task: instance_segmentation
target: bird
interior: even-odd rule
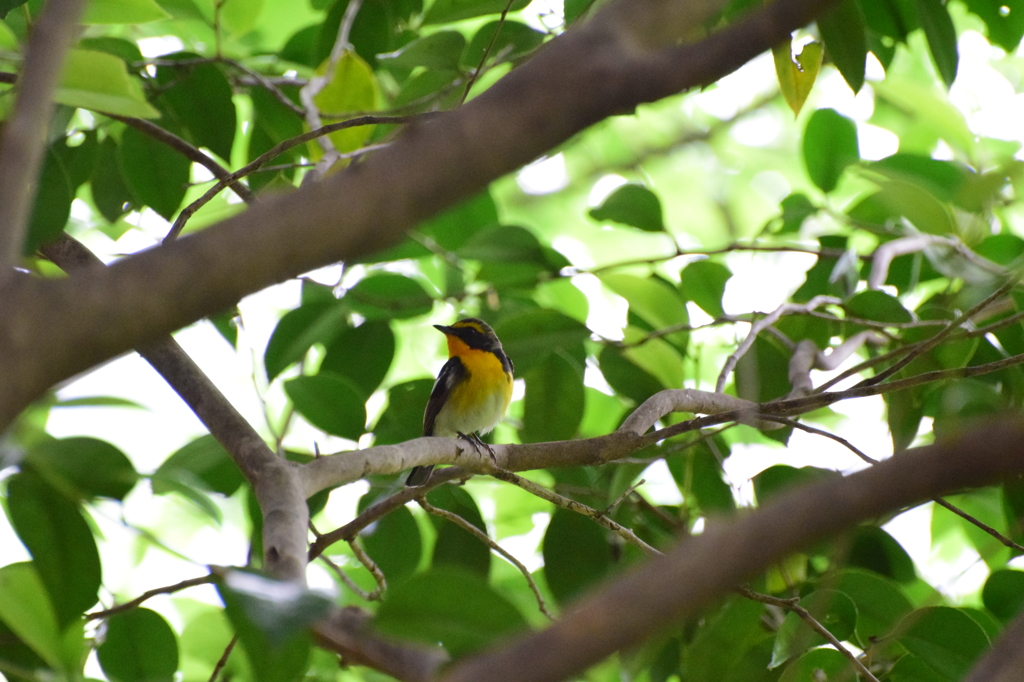
[[[425,411],[422,436],[460,437],[471,442],[477,450],[482,446],[493,456],[492,448],[481,441],[477,433],[486,434],[502,419],[511,399],[513,386],[514,368],[494,330],[486,323],[476,318],[464,318],[449,326],[433,325],[447,337],[449,358],[435,380]],[[414,467],[405,482],[408,487],[422,486],[428,482],[433,465]]]

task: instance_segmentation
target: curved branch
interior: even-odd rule
[[[463,662],[442,679],[446,682],[535,682],[563,680],[589,667],[615,651],[632,646],[659,629],[698,612],[700,608],[788,554],[852,527],[856,523],[965,487],[979,487],[1024,472],[1024,462],[1019,455],[1019,444],[1024,436],[1024,420],[1014,417],[938,445],[907,451],[880,464],[844,478],[823,481],[783,495],[767,505],[751,513],[709,523],[704,534],[687,539],[665,555],[633,569],[564,614],[560,621],[540,633],[525,636],[501,650]]]

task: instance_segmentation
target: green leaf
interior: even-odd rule
[[[681,275],[680,290],[685,298],[692,301],[712,317],[717,318],[723,316],[722,300],[728,280],[732,277],[732,273],[727,266],[720,263],[708,260],[702,260],[691,263],[682,270]]]
[[[303,131],[302,122],[298,116],[264,88],[251,88],[249,93],[253,106],[252,132],[248,144],[248,161],[253,160],[284,140],[300,135]],[[277,165],[297,162],[301,156],[301,147],[295,147],[267,161],[267,165]],[[271,183],[276,175],[269,173],[254,173],[248,177],[251,189],[257,190]],[[297,88],[281,88],[286,95],[292,95],[292,100],[297,99]],[[281,171],[288,180],[294,179],[294,169]]]
[[[688,455],[684,458],[674,457],[667,460],[670,471],[685,500],[690,503],[689,496],[694,497],[701,516],[715,512],[728,512],[734,510],[736,506],[729,484],[725,481],[722,467],[711,448],[704,442],[687,449]],[[722,441],[716,441],[715,445],[722,457],[727,456],[729,451]]]
[[[834,479],[839,476],[838,472],[820,468],[807,466],[798,468],[787,465],[774,465],[759,473],[752,479],[755,493],[759,506],[764,505],[769,499],[794,488],[825,480]]]
[[[220,22],[230,33],[236,36],[244,36],[255,28],[264,4],[264,0],[224,0],[220,7]]]
[[[1012,0],[1005,2],[998,0],[967,0],[966,4],[968,9],[983,20],[987,29],[987,35],[990,42],[1000,46],[1009,53],[1013,53],[1019,45],[1024,32],[1024,4],[1019,0]],[[1009,12],[1002,11],[1001,7],[1007,7]]]
[[[47,151],[40,174],[33,208],[23,248],[23,253],[30,256],[39,247],[54,240],[61,235],[70,216],[70,211],[74,192],[59,156],[50,147]]]
[[[585,357],[583,342],[590,338],[590,331],[581,323],[559,312],[550,309],[535,308],[522,310],[504,317],[492,325],[502,342],[505,351],[515,364],[517,375],[524,376],[534,367],[541,364],[550,353],[563,352],[583,364]]]
[[[575,361],[558,353],[551,353],[539,364],[535,365],[525,374],[526,392],[521,438],[525,442],[546,442],[572,439],[576,433],[583,416],[584,406],[584,393],[582,369]]]
[[[347,377],[362,390],[367,398],[378,388],[389,370],[395,355],[395,337],[388,322],[382,321],[367,321],[358,327],[345,329],[327,346],[325,355],[320,367],[321,372],[327,371]]]
[[[800,599],[799,605],[804,608],[839,641],[845,641],[853,635],[857,617],[856,606],[849,596],[835,590],[822,589],[811,592]],[[818,646],[825,643],[825,639],[811,629],[797,613],[789,612],[785,617],[776,637],[770,668],[775,668],[812,647]]]
[[[323,115],[339,116],[356,112],[371,111],[377,109],[378,87],[375,75],[369,65],[358,55],[351,51],[346,51],[335,65],[332,79],[320,91],[313,100]],[[373,132],[374,126],[358,126],[330,133],[329,137],[337,151],[341,153],[351,152],[362,147]],[[322,149],[317,141],[313,140],[306,144],[312,159],[319,159],[323,154]],[[324,75],[329,61],[325,60],[316,70],[317,75]]]
[[[810,117],[805,131],[803,143],[803,154],[808,173],[813,182],[826,193],[834,190],[843,171],[849,165],[859,160],[859,152],[857,130],[854,122],[831,109],[819,109]],[[839,7],[844,7],[853,0],[845,0]]]
[[[86,24],[140,24],[170,18],[171,15],[166,12],[153,0],[90,0],[86,7],[81,23]]]
[[[788,195],[780,204],[782,223],[778,234],[798,233],[806,219],[817,212],[817,208],[804,194],[796,193]]]
[[[420,379],[392,386],[388,392],[388,406],[374,427],[375,443],[383,445],[403,442],[421,436],[424,411],[428,401],[434,381],[430,379]]]
[[[1003,623],[1008,624],[1024,606],[1024,572],[1006,569],[995,571],[990,574],[982,590],[982,599],[985,607]]]
[[[848,315],[857,318],[889,323],[903,323],[912,321],[912,316],[895,297],[878,290],[870,290],[861,292],[845,303],[844,307]]]
[[[780,342],[774,337],[763,334],[757,337],[752,348],[740,358],[734,373],[737,395],[744,399],[760,403],[769,401],[787,395],[791,389],[788,373],[788,365],[790,357],[788,350],[780,347]]]
[[[365,399],[361,390],[350,380],[345,377],[328,372],[323,372],[314,376],[301,376],[285,382],[284,387],[286,393],[298,412],[310,423],[327,433],[356,441],[365,430],[366,416]]]
[[[55,670],[68,669],[63,663],[63,648],[60,632],[51,602],[33,563],[23,562],[10,564],[0,568],[0,594],[5,595],[0,601],[0,620],[49,665]]]
[[[776,73],[781,91],[795,116],[799,114],[805,101],[813,86],[821,66],[823,57],[822,43],[814,42],[805,44],[798,55],[793,56],[791,41],[787,40],[772,48]]]
[[[833,5],[818,16],[817,23],[822,39],[834,63],[852,90],[856,93],[863,87],[866,62],[867,44],[863,12],[855,0],[842,0],[837,4]]]
[[[972,664],[990,645],[989,639],[981,627],[962,610],[948,607],[930,607],[915,611],[906,618],[901,632],[898,637],[899,643],[926,665],[931,671],[948,680],[961,680],[971,668]]]
[[[951,87],[956,77],[959,57],[957,43],[957,35],[952,20],[946,7],[941,0],[915,0],[915,5],[921,25],[924,30],[932,56],[940,75],[947,87]]]
[[[144,680],[151,682],[172,681],[178,666],[178,646],[176,634],[163,617],[154,611],[139,607],[111,617],[106,622],[106,637],[97,649],[98,659],[105,674],[111,682],[133,682]]]
[[[906,42],[908,33],[917,27],[917,17],[912,3],[908,0],[860,0],[860,5],[863,10],[866,26],[879,36],[887,36],[897,42]]]
[[[360,537],[368,554],[383,572],[392,588],[414,573],[420,562],[423,546],[419,527],[408,508],[403,506],[392,511],[361,532]],[[358,509],[360,513],[378,499],[374,494],[367,494],[360,499]]]
[[[175,452],[163,462],[154,474],[153,493],[160,494],[171,491],[162,487],[161,479],[183,480],[179,473],[186,474],[186,480],[194,480],[200,482],[206,490],[217,492],[226,496],[233,495],[244,482],[244,478],[238,467],[225,450],[212,435],[208,434],[197,438]]]
[[[112,137],[108,136],[99,145],[96,162],[90,182],[90,186],[93,200],[100,212],[107,221],[113,223],[132,207],[133,198],[130,191],[124,181],[118,159],[117,143]]]
[[[71,437],[73,438],[44,440],[27,452],[25,461],[53,487],[72,499],[92,499],[96,497],[106,497],[122,501],[138,481],[138,475],[131,462],[123,452],[108,442],[88,437]]]
[[[624,355],[622,349],[609,345],[601,350],[598,361],[602,373],[617,395],[626,397],[639,404],[664,388],[658,379]]]
[[[118,151],[118,159],[124,180],[138,204],[149,206],[166,220],[171,221],[183,200],[188,188],[191,163],[189,159],[152,137],[133,128],[128,128],[124,131]]]
[[[478,539],[451,521],[431,515],[431,520],[437,532],[434,548],[432,563],[432,567],[450,566],[463,569],[479,575],[486,580],[490,571],[491,561],[491,550]],[[486,534],[487,528],[478,506],[472,496],[463,489],[452,486],[442,486],[431,491],[428,496],[428,501],[434,506],[458,515]]]
[[[461,55],[466,45],[466,41],[462,34],[456,31],[439,31],[412,41],[397,51],[389,53],[378,55],[378,59],[388,68],[397,67],[413,68],[419,66],[435,69],[449,69],[454,70],[458,68]]]
[[[497,63],[497,59],[504,61],[515,61],[527,55],[541,45],[544,39],[544,34],[520,22],[508,20],[504,22],[493,21],[484,25],[477,30],[461,57],[461,65],[465,68],[478,68],[486,50],[490,47],[487,57],[491,64]]]
[[[160,113],[146,102],[140,84],[127,73],[125,61],[109,54],[91,50],[71,49],[65,60],[60,83],[54,95],[54,101],[68,106],[139,118],[158,118]]]
[[[462,258],[483,261],[476,279],[490,282],[496,287],[534,286],[544,274],[554,269],[544,248],[534,234],[522,227],[502,225],[483,229],[470,237],[462,247],[455,252]]]
[[[600,276],[601,283],[628,301],[630,312],[638,316],[654,330],[661,331],[670,327],[689,324],[689,318],[684,300],[670,285],[656,277],[642,278],[625,274],[608,274]],[[674,332],[664,337],[679,348],[685,348],[688,340],[688,334],[684,332]]]
[[[874,640],[888,635],[902,618],[912,610],[912,605],[895,582],[873,573],[859,569],[845,569],[837,573],[834,585],[829,586],[848,595],[857,607],[858,618],[856,628],[856,636],[860,646],[865,647]]]
[[[627,184],[620,187],[610,194],[599,207],[594,208],[589,211],[590,218],[600,222],[616,222],[638,228],[645,231],[658,232],[665,230],[661,203],[657,195],[642,185],[634,184]]]
[[[295,583],[275,581],[258,575],[238,570],[229,570],[217,586],[227,614],[244,649],[257,682],[286,682],[298,678],[306,668],[311,646],[307,628],[325,615],[332,605],[330,600]]]
[[[279,321],[267,345],[264,355],[264,364],[268,381],[271,381],[290,365],[303,359],[310,348],[316,343],[331,344],[348,326],[346,320],[348,309],[346,305],[338,303],[333,297],[327,300],[319,300],[307,303],[285,314]]]
[[[369,320],[392,319],[405,319],[429,313],[433,305],[433,299],[416,280],[395,273],[381,272],[368,275],[346,292],[343,299],[353,310]]]
[[[231,87],[225,76],[215,64],[209,62],[163,65],[157,67],[156,82],[161,91],[154,101],[165,114],[161,123],[173,130],[178,129],[183,137],[197,146],[207,148],[222,159],[230,159],[236,128],[236,116]],[[163,62],[190,62],[198,59],[199,55],[188,52],[180,52],[160,57]]]
[[[218,527],[223,524],[223,515],[220,508],[204,490],[205,484],[200,479],[185,469],[172,469],[167,471],[154,473],[151,478],[151,483],[155,494],[163,494],[176,493],[192,504],[197,510],[209,518]]]
[[[68,181],[71,196],[83,184],[88,181],[94,170],[98,154],[99,147],[97,134],[95,130],[84,131],[80,144],[74,146],[68,145],[72,137],[66,137],[54,142],[50,149],[59,159]]]
[[[508,9],[508,11],[515,12],[524,8],[529,4],[529,0],[512,0],[511,4],[506,0],[436,0],[429,8],[423,21],[425,25],[447,23],[484,15],[501,13]]]
[[[526,623],[520,613],[514,606],[476,574],[450,568],[428,570],[390,588],[386,599],[381,603],[373,623],[377,630],[396,637],[432,644],[441,643],[453,658],[458,659],[499,639],[527,629]]]
[[[807,652],[787,667],[778,682],[808,682],[819,679],[843,679],[844,671],[851,666],[850,662],[836,650],[825,648]]]
[[[32,556],[40,577],[50,596],[60,629],[65,628],[96,602],[101,580],[101,566],[96,544],[91,531],[79,508],[51,487],[38,475],[26,470],[7,479],[9,520],[17,535]]]
[[[913,561],[901,545],[883,529],[873,526],[860,526],[854,533],[847,558],[848,566],[871,570],[902,583],[913,582],[917,577]]]
[[[717,682],[723,679],[736,661],[737,654],[749,648],[761,635],[761,617],[763,613],[763,605],[740,597],[729,596],[717,610],[704,616],[703,625],[684,650],[680,677],[688,682]]]
[[[554,511],[545,533],[543,542],[544,574],[549,588],[559,603],[564,605],[577,597],[608,575],[614,567],[612,548],[607,539],[607,532],[593,520],[582,515],[559,507]]]

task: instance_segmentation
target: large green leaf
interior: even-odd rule
[[[103,217],[112,224],[133,206],[133,197],[125,182],[118,159],[118,146],[113,137],[107,136],[99,145],[96,162],[90,182],[90,186],[93,200]]]
[[[123,179],[138,204],[148,206],[169,221],[174,217],[188,189],[191,163],[189,159],[152,137],[133,128],[126,128],[117,151]]]
[[[62,233],[68,220],[74,193],[63,163],[57,153],[51,148],[47,151],[40,174],[35,200],[23,249],[25,256],[34,253],[38,247],[54,240]]]
[[[206,147],[223,159],[230,159],[236,128],[236,115],[230,84],[218,66],[209,62],[198,61],[200,56],[186,51],[161,57],[167,64],[157,67],[156,81],[160,91],[154,102],[164,114],[162,124],[180,132],[185,138],[197,146]]]
[[[506,0],[436,0],[430,7],[424,19],[424,24],[434,24],[447,23],[488,14],[495,14],[503,12],[507,9],[514,12],[524,8],[529,4],[529,0],[512,0],[511,4]]]
[[[591,519],[577,513],[559,507],[554,511],[545,533],[543,542],[544,572],[549,589],[560,603],[565,604],[578,597],[610,573],[614,565],[611,546],[607,538],[608,532]]]
[[[419,565],[423,548],[419,527],[408,508],[400,506],[361,532],[360,538],[364,545],[367,553],[381,569],[391,586],[397,585],[413,573]],[[374,494],[367,494],[360,499],[358,509],[361,513],[378,499]]]
[[[91,499],[97,497],[106,497],[122,501],[138,480],[138,475],[129,459],[118,448],[104,441],[87,437],[73,437],[43,441],[28,452],[25,461],[54,487],[72,499]]]
[[[866,62],[867,44],[863,13],[856,0],[842,0],[820,14],[817,19],[818,27],[825,45],[835,64],[846,81],[856,94],[863,86]]]
[[[38,474],[24,471],[7,480],[7,507],[11,524],[19,538],[29,551],[40,577],[50,597],[61,630],[96,602],[101,580],[101,568],[99,556],[92,532],[77,506],[51,487]]]
[[[466,45],[466,41],[462,34],[456,31],[440,31],[412,41],[396,52],[379,55],[378,59],[387,67],[400,67],[413,68],[419,66],[435,69],[457,69],[463,51]]]
[[[46,591],[33,563],[23,562],[8,564],[0,569],[0,594],[5,595],[0,601],[0,620],[52,668],[56,670],[70,670],[54,610]]]
[[[547,309],[535,308],[520,311],[501,318],[493,326],[503,344],[505,351],[515,364],[517,376],[523,376],[544,361],[550,353],[563,352],[583,363],[585,355],[583,344],[590,336],[590,331],[581,323],[557,311]]]
[[[376,444],[390,444],[402,442],[421,436],[425,409],[434,383],[432,379],[420,379],[396,385],[390,388],[388,406],[373,429]]]
[[[323,372],[314,376],[303,376],[287,381],[284,385],[285,391],[299,413],[315,426],[328,433],[356,441],[365,430],[366,415],[363,392],[347,378],[330,372]]]
[[[367,321],[358,327],[345,329],[327,346],[325,355],[320,367],[321,372],[328,371],[347,377],[364,392],[367,397],[379,387],[392,363],[395,355],[395,338],[388,321]]]
[[[998,45],[1011,54],[1018,46],[1024,33],[1024,3],[1019,0],[1010,0],[1006,3],[999,0],[968,0],[966,3],[969,10],[981,18],[985,23],[989,41]],[[1003,11],[1004,6],[1010,11]]]
[[[806,127],[803,142],[803,155],[808,173],[814,183],[825,192],[831,192],[836,186],[840,176],[846,167],[860,159],[856,125],[849,119],[830,109],[819,109],[811,116]]]
[[[207,434],[199,437],[179,449],[164,461],[153,475],[153,492],[159,494],[173,491],[165,484],[169,480],[195,480],[201,483],[205,489],[229,496],[235,493],[244,481],[241,471],[227,452],[212,435]]]
[[[329,344],[348,326],[345,320],[349,310],[346,305],[340,304],[332,298],[325,300],[317,300],[306,303],[286,313],[279,321],[267,345],[264,355],[264,364],[268,381],[271,381],[287,367],[303,359],[310,348],[316,343]]]
[[[369,320],[390,319],[402,319],[419,316],[430,312],[433,304],[433,299],[416,280],[396,273],[380,272],[367,276],[346,292],[343,300],[355,311]]]
[[[481,541],[451,521],[440,517],[432,516],[431,519],[437,532],[432,563],[433,567],[450,566],[458,567],[477,574],[486,579],[490,571],[491,559],[490,549]],[[463,489],[450,486],[443,486],[432,491],[427,498],[432,505],[458,515],[485,533],[487,528],[480,511],[473,497]]]
[[[140,24],[170,18],[169,14],[162,9],[154,0],[89,0],[82,20],[82,24]]]
[[[620,187],[610,194],[599,207],[589,210],[590,217],[599,222],[614,222],[636,227],[645,231],[657,232],[664,230],[663,213],[660,200],[652,191],[641,185],[627,184]]]
[[[496,640],[526,629],[526,624],[521,614],[507,599],[492,588],[478,575],[449,567],[421,573],[389,589],[387,597],[378,610],[373,623],[378,630],[394,636],[435,645],[439,641],[455,659],[480,649]]]
[[[708,314],[715,318],[723,316],[722,300],[727,282],[732,276],[732,272],[723,264],[708,260],[701,260],[690,264],[682,270],[681,275],[680,290],[685,298],[692,301]]]
[[[919,20],[925,32],[931,53],[939,73],[947,87],[951,87],[956,77],[959,58],[956,31],[948,11],[942,0],[915,0]]]
[[[583,416],[584,406],[584,394],[582,368],[572,359],[557,353],[551,353],[539,364],[535,365],[525,374],[526,392],[521,436],[524,442],[546,442],[571,439],[575,434]]]
[[[54,95],[54,101],[69,106],[139,118],[157,118],[161,114],[145,100],[140,84],[129,75],[124,61],[110,54],[91,50],[71,49],[65,60],[60,83]]]
[[[916,611],[908,616],[898,640],[906,649],[941,679],[953,681],[963,679],[976,659],[989,647],[990,641],[982,628],[968,615],[961,610],[948,607],[931,607]]]
[[[849,596],[835,590],[822,589],[814,591],[801,598],[799,605],[804,608],[839,641],[847,640],[854,632],[857,616],[856,606]],[[771,666],[776,667],[811,648],[825,643],[825,639],[815,631],[795,612],[788,612],[785,617],[776,637]]]
[[[135,682],[141,680],[152,682],[171,682],[178,667],[178,649],[177,638],[174,631],[164,618],[154,611],[144,608],[136,608],[112,617],[106,621],[106,637],[97,650],[98,660],[110,682]]]
[[[337,116],[358,112],[372,111],[377,108],[378,90],[376,78],[370,66],[357,54],[351,51],[346,51],[335,65],[332,78],[313,99],[322,114]],[[358,126],[331,133],[329,137],[336,150],[341,153],[351,152],[362,147],[373,131],[373,126]],[[322,149],[317,141],[310,141],[307,146],[312,158],[316,159],[322,156]],[[317,75],[323,75],[327,67],[327,60],[317,68]]]

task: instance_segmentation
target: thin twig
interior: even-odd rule
[[[492,49],[498,35],[505,22],[507,14],[515,0],[509,0],[501,13],[498,24],[487,45],[482,55],[481,60],[469,79],[465,89],[460,100],[460,106],[465,102],[472,87],[483,70],[487,59]]]
[[[610,504],[603,510],[602,514],[608,514],[628,496],[636,490],[637,488],[646,483],[646,479],[641,479],[634,484],[630,486]]]
[[[850,661],[860,674],[870,682],[880,682],[856,656],[848,649],[804,607],[799,605],[798,599],[782,599],[755,592],[744,587],[740,587],[735,590],[743,596],[754,601],[772,605],[791,611],[799,616],[805,623],[826,640],[840,653]]]
[[[321,560],[348,588],[362,599],[366,601],[370,601],[379,598],[379,590],[372,593],[365,590],[358,586],[352,578],[346,574],[342,568],[325,554],[322,554],[316,558]]]
[[[510,553],[499,545],[484,532],[462,517],[450,511],[438,508],[426,501],[425,495],[421,495],[416,501],[427,513],[446,519],[455,524],[473,536],[514,565],[523,575],[526,580],[538,603],[539,610],[551,620],[555,620],[555,616],[548,610],[546,603],[530,573],[529,569]]]
[[[349,541],[349,545],[356,557],[374,578],[378,588],[368,596],[368,600],[372,601],[380,598],[380,597],[387,588],[387,584],[386,579],[382,571],[379,567],[365,551],[360,545],[357,539],[355,538]]]
[[[238,637],[236,634],[230,641],[226,647],[220,658],[217,662],[213,670],[209,679],[209,682],[215,682],[221,671],[225,666],[234,648],[238,641]]]
[[[496,468],[495,470],[488,472],[491,476],[513,484],[529,492],[558,506],[580,514],[592,519],[600,525],[649,555],[658,555],[662,553],[641,539],[631,530],[611,520],[602,512],[576,501],[558,494],[511,472]]]
[[[1014,277],[1010,279],[979,303],[959,315],[944,328],[891,366],[874,376],[864,380],[859,385],[869,386],[880,383],[897,372],[918,357],[938,345],[954,331],[991,303],[1006,294],[1016,285],[1018,280]]]
[[[305,113],[303,109],[286,95],[271,78],[259,72],[244,65],[236,60],[222,57],[220,61],[248,75],[267,91],[284,106],[301,118],[304,118]]]
[[[217,578],[211,574],[202,577],[185,580],[175,584],[150,590],[132,600],[108,609],[89,613],[84,616],[86,622],[98,619],[104,619],[134,608],[138,606],[145,601],[157,595],[174,593],[195,586],[213,583]]]

